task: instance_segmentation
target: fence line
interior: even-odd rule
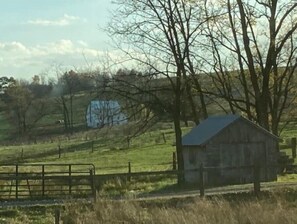
[[[266,166],[254,165],[247,166],[231,167],[232,166],[224,167],[208,167],[201,164],[199,168],[181,171],[177,170],[155,171],[133,172],[131,170],[131,163],[129,163],[128,169],[127,173],[100,174],[95,175],[95,179],[100,180],[106,180],[116,178],[126,178],[129,182],[133,178],[143,177],[147,176],[170,175],[174,176],[183,175],[189,172],[196,172],[199,176],[199,182],[197,188],[200,192],[200,196],[204,197],[206,187],[204,174],[209,171],[216,170],[230,170],[247,169],[251,170],[251,174],[253,178],[252,185],[253,183],[253,190],[255,195],[258,196],[261,191],[261,169],[266,168],[273,168],[278,169],[282,166],[276,165],[278,164]],[[290,165],[294,168],[297,169],[297,165]]]
[[[94,185],[95,167],[93,164],[6,164],[0,167],[0,200],[19,199],[33,199],[50,198],[73,197],[84,195],[85,196],[96,198],[96,193]],[[28,171],[27,168],[33,168],[34,170]],[[64,167],[64,171],[60,169]]]
[[[93,164],[6,164],[0,167],[0,200],[21,199],[59,198],[64,197],[90,196],[96,199],[96,189],[98,189],[98,182],[116,178],[123,178],[129,181],[142,177],[165,175],[172,176],[175,178],[179,175],[184,175],[188,172],[197,172],[199,183],[197,184],[197,188],[200,192],[200,196],[204,196],[207,185],[204,173],[216,170],[248,169],[251,171],[253,187],[255,195],[259,195],[261,191],[261,169],[274,168],[279,168],[279,165],[263,166],[258,165],[254,166],[226,167],[208,167],[201,164],[199,168],[181,171],[177,170],[154,171],[134,172],[133,173],[132,164],[128,162],[127,171],[124,173],[102,174],[96,174],[95,167]],[[34,167],[34,171],[28,171],[27,168],[31,168]],[[296,169],[297,169],[297,165],[291,165]],[[60,169],[64,167],[64,171]]]

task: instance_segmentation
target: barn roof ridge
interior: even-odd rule
[[[203,121],[197,126],[192,129],[189,133],[183,136],[182,141],[182,145],[192,146],[195,145],[204,145],[210,140],[232,124],[237,121],[241,119],[249,123],[250,124],[266,133],[275,138],[279,138],[278,137],[256,124],[249,120],[239,115],[233,114],[227,114],[229,115],[225,115],[213,116],[209,117]]]
[[[258,125],[250,120],[245,118],[241,116],[239,117],[241,118],[246,122],[252,125],[261,130],[265,133],[277,139],[279,139],[279,137],[275,135],[259,125]]]

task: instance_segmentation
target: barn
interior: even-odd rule
[[[210,117],[203,121],[182,138],[183,152],[185,175],[185,181],[189,183],[199,182],[199,172],[194,170],[199,168],[202,163],[204,167],[210,167],[205,169],[204,176],[205,185],[217,185],[249,183],[253,182],[253,170],[252,166],[259,163],[261,167],[260,176],[260,181],[274,181],[277,177],[277,169],[271,166],[277,164],[278,150],[278,137],[259,126],[239,115],[224,115]],[[231,166],[235,168],[230,169]]]
[[[86,113],[86,117],[87,127],[94,128],[100,128],[104,126],[112,126],[117,125],[124,124],[128,122],[126,115],[122,112],[120,105],[118,101],[108,100],[92,100],[88,106],[87,109]]]

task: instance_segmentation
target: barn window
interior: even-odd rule
[[[189,155],[188,153],[189,159],[189,163],[193,165],[196,165],[197,164],[197,160],[196,153],[194,150],[189,150]]]

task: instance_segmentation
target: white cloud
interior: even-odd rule
[[[84,42],[67,40],[61,40],[54,42],[50,42],[46,44],[42,45],[26,46],[25,44],[18,42],[0,42],[0,67],[1,75],[14,75],[17,77],[26,77],[25,73],[31,75],[37,74],[45,68],[50,67],[53,63],[57,63],[65,65],[65,66],[80,67],[92,65],[98,63],[98,55],[102,55],[103,53],[95,49],[88,47],[84,47],[88,45],[88,44]]]
[[[66,14],[64,14],[64,18],[70,20],[75,20],[79,19],[79,17],[73,16]]]
[[[88,56],[96,57],[98,55],[98,51],[94,49],[90,48],[87,48],[87,43],[83,42],[85,43],[83,44],[78,41],[74,42],[70,40],[67,40],[63,39],[58,41],[45,44],[46,45],[38,45],[33,48],[32,49],[32,53],[36,55],[44,55],[42,56],[51,55],[82,55],[82,53],[87,53]]]
[[[30,46],[26,46],[20,42],[16,42],[0,43],[0,55],[5,55],[5,58],[29,58],[40,57],[59,56],[63,55],[64,56],[68,55],[71,56],[78,56],[83,54],[87,54],[87,56],[94,57],[98,56],[98,51],[95,49],[85,47],[88,43],[78,41],[74,42],[70,40],[63,39],[58,41],[49,43],[42,45]]]
[[[40,19],[31,20],[27,21],[27,24],[41,26],[66,26],[70,25],[75,21],[80,21],[80,20],[84,22],[87,20],[79,17],[73,16],[66,14],[64,14],[64,16],[60,18],[54,20]]]
[[[80,45],[84,47],[88,47],[88,45],[85,41],[79,40],[76,42]]]
[[[2,50],[8,52],[19,52],[26,53],[28,49],[21,43],[20,42],[12,41],[14,42],[6,43],[0,43],[0,51]]]

